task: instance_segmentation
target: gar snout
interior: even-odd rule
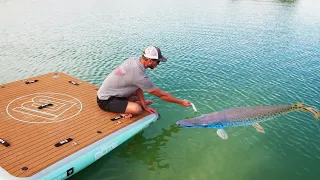
[[[188,120],[181,120],[176,123],[178,126],[185,127],[194,127],[194,123],[193,125],[190,121],[188,123]]]

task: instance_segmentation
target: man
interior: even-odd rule
[[[110,73],[106,78],[99,89],[97,93],[97,102],[100,108],[106,111],[121,113],[122,116],[128,118],[141,113],[144,110],[150,113],[154,113],[159,114],[156,110],[147,106],[153,102],[149,100],[145,100],[144,95],[144,91],[156,96],[165,101],[174,103],[179,104],[186,107],[192,104],[187,100],[183,100],[179,99],[172,95],[167,92],[163,91],[159,88],[154,85],[146,73],[147,68],[153,69],[158,66],[161,62],[165,62],[168,60],[163,57],[159,48],[152,46],[145,49],[140,59],[136,58],[130,58],[123,63]]]

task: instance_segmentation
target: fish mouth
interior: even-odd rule
[[[186,121],[187,120],[181,120],[176,123],[178,126],[189,128],[196,127],[195,125],[191,123]]]

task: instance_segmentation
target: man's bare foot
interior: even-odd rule
[[[124,118],[131,118],[132,116],[132,114],[120,114],[120,116],[122,116]]]
[[[149,105],[153,104],[153,101],[151,100],[145,100],[146,104]]]

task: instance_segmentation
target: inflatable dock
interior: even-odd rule
[[[94,162],[145,128],[151,123],[157,120],[157,115],[145,112],[140,115],[129,119],[120,118],[118,113],[105,112],[99,108],[96,102],[96,93],[99,87],[63,73],[57,72],[50,73],[1,85],[0,87],[0,180],[60,180],[68,178]]]

